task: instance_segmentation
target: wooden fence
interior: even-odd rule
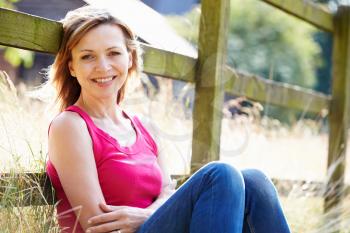
[[[349,114],[350,79],[349,60],[350,6],[340,6],[337,12],[331,13],[316,4],[303,0],[262,0],[321,29],[333,33],[333,48],[332,95],[327,95],[293,85],[276,82],[255,76],[241,74],[226,65],[226,51],[228,31],[230,0],[202,0],[198,47],[198,59],[154,48],[146,44],[142,44],[144,51],[144,73],[195,83],[195,97],[193,117],[193,136],[191,168],[192,173],[207,162],[219,159],[220,136],[222,113],[223,97],[225,92],[246,97],[255,100],[289,108],[304,110],[306,102],[311,104],[306,111],[319,113],[324,109],[329,109],[329,125],[328,178],[326,182],[327,191],[325,197],[325,211],[329,210],[341,201],[344,185],[345,160]],[[55,54],[58,50],[62,33],[62,27],[60,23],[35,16],[0,8],[0,44],[40,52]],[[48,179],[40,174],[30,174],[40,180],[40,184],[44,185],[43,179]],[[11,178],[9,174],[2,174],[2,183]],[[267,97],[272,92],[275,97],[271,99]],[[24,184],[23,188],[31,186],[29,184]]]

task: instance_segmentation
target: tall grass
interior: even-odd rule
[[[43,191],[38,179],[27,174],[27,172],[43,172],[45,167],[46,151],[46,121],[45,106],[24,96],[24,86],[19,86],[15,88],[5,73],[0,72],[0,172],[2,175],[0,181],[0,232],[8,233],[21,232],[58,232],[55,221],[54,206],[40,206],[36,205],[30,206],[25,206],[29,203],[34,204],[40,200],[44,200]],[[22,189],[27,184],[31,184],[32,188],[28,189]],[[3,176],[6,172],[6,177]]]
[[[9,174],[13,177],[17,174],[22,174],[13,179],[0,178],[0,232],[8,233],[19,232],[58,232],[55,209],[53,205],[20,207],[29,202],[34,203],[45,201],[41,183],[35,178],[29,176],[24,172],[43,172],[45,168],[47,145],[47,127],[54,114],[46,111],[46,105],[41,102],[26,96],[26,90],[20,86],[16,88],[4,81],[5,75],[0,72],[0,172]],[[289,165],[293,174],[304,173],[299,167],[306,161],[313,169],[322,171],[326,169],[323,165],[312,167],[316,160],[324,157],[328,153],[324,149],[319,122],[302,119],[292,127],[286,126],[275,120],[261,116],[261,106],[256,103],[253,108],[243,109],[247,114],[243,116],[231,116],[226,105],[224,109],[224,118],[222,124],[221,150],[221,159],[231,163],[240,168],[257,167],[263,170],[270,176],[284,179]],[[137,79],[129,87],[127,97],[123,104],[128,111],[149,117],[154,122],[161,143],[158,148],[165,151],[170,168],[172,174],[188,173],[190,164],[192,124],[190,103],[193,98],[193,85],[185,84],[177,99],[172,96],[172,87],[174,81],[163,79],[158,79],[159,87],[157,91],[143,75],[144,83],[149,91],[149,95],[145,94],[144,88]],[[280,189],[282,204],[293,232],[300,233],[327,233],[337,231],[348,233],[350,228],[350,197],[345,195],[343,204],[326,216],[323,212],[322,189],[316,191],[307,182],[303,184],[296,183],[285,194]],[[300,155],[297,147],[305,147],[315,137],[313,151],[317,154],[323,152],[322,156],[316,157],[307,153]],[[286,147],[289,153],[281,153],[276,156],[271,155],[276,147],[281,148]],[[301,157],[295,157],[300,163],[294,168],[288,160],[293,159],[294,153]],[[31,183],[33,188],[28,190],[22,188],[25,183]],[[321,179],[324,173],[320,172]],[[287,165],[283,167],[285,160]],[[278,169],[282,166],[282,172]]]

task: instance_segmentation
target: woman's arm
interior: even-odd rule
[[[124,232],[136,232],[143,223],[175,192],[169,176],[168,177],[165,169],[164,164],[160,158],[161,154],[159,154],[158,157],[162,171],[163,181],[162,191],[160,195],[155,202],[145,209],[141,208],[124,206],[116,206],[101,204],[100,207],[105,213],[91,218],[89,222],[92,227],[90,227],[88,232],[91,233],[110,232],[116,229],[120,229]]]
[[[160,167],[161,168],[162,176],[163,181],[161,194],[159,196],[156,201],[151,204],[147,209],[151,210],[151,213],[155,212],[175,191],[176,182],[171,180],[171,178],[168,171],[167,166],[165,159],[165,155],[163,152],[163,150],[159,150],[158,158],[157,160]],[[157,145],[159,145],[158,142]]]
[[[87,222],[89,218],[103,213],[98,204],[105,202],[99,183],[92,146],[92,142],[85,123],[76,113],[70,112],[62,112],[51,124],[49,136],[49,155],[50,159],[57,171],[61,183],[65,193],[72,207],[75,208],[75,213],[79,222],[84,230],[88,227]]]
[[[163,181],[161,194],[159,196],[156,201],[151,204],[147,209],[151,210],[152,213],[158,209],[171,195],[175,192],[176,182],[171,179],[168,169],[165,152],[163,147],[162,146],[162,142],[160,136],[160,132],[157,130],[158,128],[149,118],[145,117],[141,117],[140,119],[143,125],[147,130],[150,134],[154,140],[158,148],[158,154],[157,161],[161,169],[162,175],[162,179]]]

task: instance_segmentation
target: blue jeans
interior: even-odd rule
[[[140,228],[136,233],[243,233],[289,233],[290,231],[286,220],[279,202],[276,190],[272,183],[264,174],[257,170],[253,169],[239,171],[227,164],[219,162],[212,162],[200,169],[185,183],[161,206],[157,210]]]

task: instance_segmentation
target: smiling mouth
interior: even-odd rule
[[[93,82],[98,83],[105,83],[110,81],[116,78],[116,76],[110,76],[108,77],[98,78],[92,79]]]

